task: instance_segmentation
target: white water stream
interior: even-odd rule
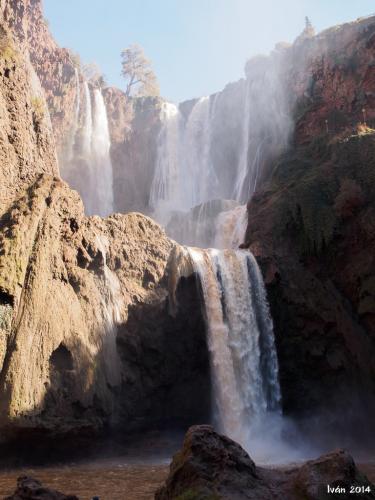
[[[259,268],[252,254],[246,251],[187,248],[195,270],[199,276],[203,292],[207,330],[207,342],[210,355],[214,402],[214,419],[218,427],[222,432],[248,448],[252,438],[252,432],[270,414],[280,412],[281,395],[278,380],[278,366],[272,326],[265,290]]]
[[[113,201],[113,180],[112,165],[110,155],[110,137],[106,107],[101,90],[97,88],[91,91],[88,81],[83,82],[83,102],[81,106],[81,92],[78,71],[76,71],[76,95],[73,122],[66,152],[61,161],[61,169],[63,177],[75,188],[79,191],[83,199],[87,215],[94,215],[107,216],[114,212]]]

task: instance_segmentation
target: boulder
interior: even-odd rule
[[[375,499],[375,487],[357,468],[352,457],[345,450],[338,450],[306,463],[301,466],[276,469],[257,467],[240,445],[227,437],[219,434],[209,425],[193,426],[188,430],[181,450],[174,457],[170,467],[170,472],[165,484],[156,493],[155,500],[221,500],[312,500],[345,499],[353,498],[354,492],[357,497],[366,500]]]
[[[59,492],[55,490],[43,487],[40,481],[26,476],[24,476],[17,479],[17,488],[14,494],[6,498],[5,500],[79,500],[77,496],[73,495],[67,495],[63,493]]]
[[[155,500],[190,499],[220,498],[233,500],[250,499],[259,500],[272,498],[272,493],[265,481],[259,475],[255,464],[241,446],[227,437],[216,433],[212,427],[208,425],[192,426],[186,434],[182,449],[174,457],[170,467],[170,473],[164,486],[159,489],[155,496]]]

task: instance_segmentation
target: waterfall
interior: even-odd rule
[[[194,106],[190,114],[186,123],[183,136],[180,141],[181,143],[181,158],[183,182],[183,187],[185,194],[185,204],[183,208],[188,209],[211,199],[209,194],[211,191],[210,181],[212,181],[212,166],[210,160],[211,121],[210,116],[210,101],[209,97],[201,97]]]
[[[121,311],[123,307],[123,299],[121,293],[121,286],[117,275],[107,266],[107,256],[109,249],[109,241],[104,235],[96,235],[96,244],[102,255],[103,259],[103,272],[104,289],[101,298],[102,311],[96,311],[99,314],[98,323],[103,323],[104,335],[101,340],[103,356],[105,364],[108,382],[114,386],[119,384],[121,377],[121,365],[117,349],[117,332],[116,327],[121,321]]]
[[[78,71],[76,71],[76,97],[74,113],[74,124],[72,130],[72,138],[68,153],[62,158],[61,165],[62,174],[72,187],[78,190],[84,202],[85,210],[88,215],[94,215],[107,216],[113,212],[113,177],[110,150],[111,145],[107,113],[103,96],[100,89],[91,90],[88,81],[83,82],[83,104],[81,109],[80,87]],[[79,129],[80,121],[82,124]]]
[[[73,120],[71,132],[69,140],[68,153],[68,162],[72,162],[74,157],[75,147],[78,129],[79,125],[80,107],[80,85],[78,69],[75,67],[75,90],[76,94]]]
[[[214,193],[214,174],[210,160],[211,134],[211,117],[212,113],[209,97],[203,97],[195,103],[186,120],[177,106],[166,102],[162,104],[161,117],[162,127],[159,135],[155,171],[150,194],[149,205],[153,209],[155,218],[160,222],[166,224],[174,211],[186,211],[199,204],[213,199],[210,193]]]
[[[238,83],[228,85],[222,92],[178,105],[164,103],[161,112],[161,130],[159,136],[152,187],[148,203],[154,218],[166,226],[178,211],[187,213],[199,205],[203,206],[213,200],[222,199],[233,200],[240,204],[248,202],[263,180],[274,159],[286,148],[293,126],[290,109],[290,99],[281,75],[283,71],[283,56],[275,52],[270,58],[259,56],[250,60],[246,67],[246,78]],[[193,240],[191,234],[187,240]],[[202,225],[209,225],[208,220]]]
[[[245,99],[244,112],[242,118],[242,138],[241,151],[237,168],[237,174],[236,181],[233,194],[233,199],[241,199],[243,188],[248,172],[248,155],[249,145],[250,123],[251,103],[250,90],[250,83],[246,81],[245,84]]]
[[[156,219],[160,222],[166,223],[173,208],[178,208],[180,202],[179,198],[181,177],[179,169],[179,130],[181,117],[177,106],[171,103],[163,102],[161,112],[161,119],[162,125],[158,140],[155,172],[150,192],[150,199],[149,203],[155,214]]]
[[[262,278],[256,261],[250,252],[244,251],[187,248],[195,271],[199,276],[203,292],[207,330],[207,342],[210,356],[214,401],[214,418],[220,430],[224,433],[247,447],[252,436],[252,430],[271,412],[279,412],[281,396],[278,381],[278,367],[271,319]]]
[[[87,81],[85,81],[84,84],[85,109],[85,113],[82,134],[82,154],[84,158],[91,158],[92,133],[92,106],[90,89]]]
[[[243,243],[247,227],[248,218],[247,207],[246,205],[241,205],[229,210],[220,212],[215,222],[215,226],[214,247],[222,249],[229,248],[236,249]]]
[[[106,216],[113,212],[113,178],[112,165],[110,155],[110,148],[111,144],[106,107],[101,90],[95,88],[94,93],[94,110],[92,134],[91,145],[91,152],[90,173],[92,177],[94,188],[88,209],[88,213],[97,214],[102,216]]]

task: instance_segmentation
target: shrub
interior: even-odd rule
[[[36,119],[39,121],[44,117],[45,111],[45,106],[44,101],[41,97],[37,96],[33,96],[31,100],[32,109]]]
[[[17,58],[17,54],[16,50],[15,50],[12,42],[9,38],[5,33],[4,31],[0,31],[0,58],[6,60],[14,60]]]
[[[32,116],[34,131],[38,134],[41,130],[41,124],[45,115],[46,110],[44,101],[41,97],[37,96],[33,96],[31,100],[32,112]]]
[[[358,123],[357,126],[357,134],[360,136],[364,135],[371,134],[375,133],[375,129],[372,128],[363,123]]]

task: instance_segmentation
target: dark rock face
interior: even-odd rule
[[[14,494],[4,500],[79,500],[77,496],[71,495],[67,495],[57,491],[44,487],[38,480],[28,477],[20,477],[17,481],[17,488]]]
[[[352,422],[361,417],[362,423],[351,427],[363,430],[364,419],[370,422],[374,409],[375,386],[374,341],[375,282],[374,179],[375,135],[370,133],[363,135],[358,134],[342,139],[329,136],[322,137],[309,147],[295,148],[280,160],[271,179],[262,191],[255,196],[249,205],[249,223],[246,240],[263,265],[274,322],[279,361],[284,410],[289,414],[306,416],[323,408],[333,413],[332,424],[336,429],[339,415]]]
[[[210,425],[191,427],[185,437],[182,449],[173,459],[170,469],[170,473],[165,485],[155,495],[155,500],[170,500],[185,499],[198,500],[202,499],[249,500],[325,500],[329,498],[352,498],[350,492],[351,488],[359,488],[362,492],[360,498],[369,500],[375,498],[375,488],[366,478],[359,473],[351,456],[346,451],[337,451],[308,462],[299,468],[279,469],[265,469],[257,467],[241,446],[225,436],[216,433]],[[340,494],[328,494],[328,485],[332,488],[342,488]]]
[[[210,377],[208,351],[206,343],[205,326],[196,280],[194,276],[181,278],[177,286],[176,299],[181,305],[173,316],[167,301],[134,305],[129,309],[127,322],[118,327],[117,343],[123,369],[123,380],[119,402],[119,418],[123,426],[125,422],[128,429],[146,427],[154,427],[172,425],[187,426],[197,422],[204,422],[210,419]]]

